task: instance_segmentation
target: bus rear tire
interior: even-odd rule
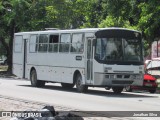
[[[123,87],[112,87],[113,92],[117,94],[121,93],[123,91]]]
[[[34,87],[44,87],[45,85],[45,81],[43,81],[37,80],[37,75],[36,70],[32,70],[30,75],[31,85]]]
[[[74,86],[74,84],[65,83],[61,83],[61,86],[64,88],[73,88]]]
[[[84,85],[83,85],[82,81],[82,77],[79,73],[76,77],[76,84],[75,82],[77,90],[77,91],[81,93],[85,93],[88,89],[88,86]]]

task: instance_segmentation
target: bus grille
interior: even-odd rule
[[[122,80],[124,81],[120,80],[122,81],[118,80],[113,80],[112,83],[115,84],[132,84],[134,82],[132,81],[126,81]]]
[[[124,75],[120,74],[118,75],[105,75],[105,78],[110,79],[108,78],[113,78],[118,79],[116,78],[121,79],[128,79],[132,76],[128,75]]]

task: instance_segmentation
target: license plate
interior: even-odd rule
[[[151,84],[145,84],[145,86],[151,87],[153,85]]]

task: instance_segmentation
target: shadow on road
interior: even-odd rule
[[[99,96],[108,97],[123,98],[158,98],[158,96],[154,96],[150,94],[146,93],[141,94],[143,93],[142,92],[140,93],[136,93],[132,92],[132,93],[127,92],[123,92],[120,94],[116,94],[110,90],[103,90],[105,91],[101,90],[99,90],[87,89],[89,90],[85,93],[82,94],[92,95]],[[68,88],[63,88],[60,86],[54,86],[54,84],[52,85],[46,85],[46,86],[42,88],[38,88],[38,89],[42,89],[55,90],[53,91],[57,90],[55,91],[69,92],[74,93],[81,94],[83,93],[78,93],[76,89],[77,88],[66,89]],[[17,85],[20,86],[28,87],[35,88],[30,85]]]

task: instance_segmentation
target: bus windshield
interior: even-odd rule
[[[140,40],[136,38],[122,38],[114,37],[116,38],[111,37],[113,38],[97,38],[96,42],[95,59],[96,59],[101,62],[106,63],[110,63],[117,64],[117,62],[121,63],[128,62],[141,62],[142,60],[142,49]]]

